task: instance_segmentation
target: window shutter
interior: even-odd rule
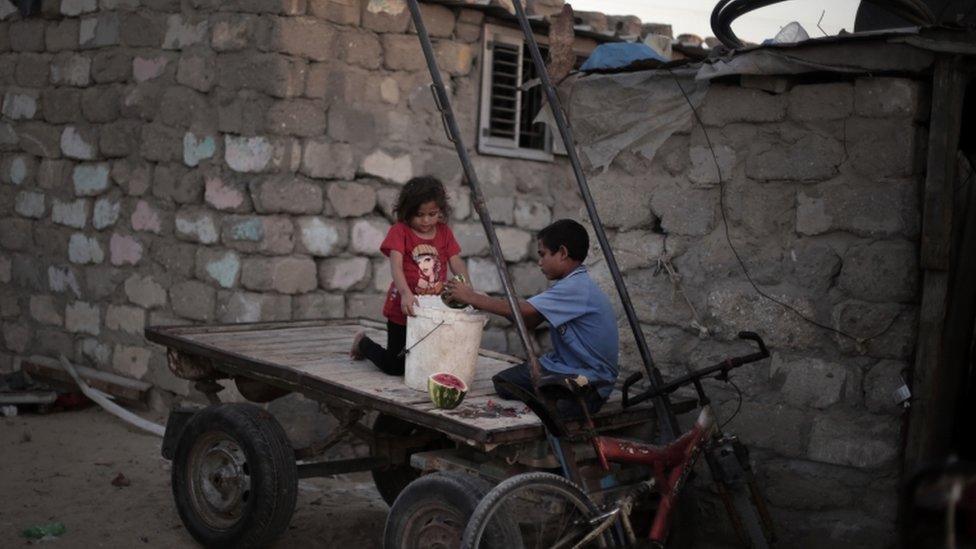
[[[528,50],[524,45],[524,38],[518,30],[505,27],[487,26],[484,33],[481,92],[477,144],[478,152],[482,154],[506,156],[538,160],[552,160],[552,150],[550,133],[544,124],[533,124],[533,120],[538,113],[542,102],[542,89],[538,86],[526,91],[520,90],[523,84],[537,77],[537,73]],[[543,56],[547,47],[542,44]]]
[[[520,126],[520,98],[519,87],[521,83],[521,47],[495,41],[493,45],[491,74],[489,116],[489,134],[494,137],[515,141],[518,135]]]

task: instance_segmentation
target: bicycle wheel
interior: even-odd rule
[[[734,524],[737,520],[741,528],[737,531],[746,538],[741,540],[753,549],[768,549],[770,545],[767,537],[758,511],[751,498],[749,484],[741,482],[725,484],[725,488],[731,508],[727,510]]]
[[[562,477],[548,473],[526,473],[509,478],[498,485],[483,498],[471,516],[464,533],[461,548],[466,549],[519,549],[542,548],[549,549],[577,547],[595,528],[589,521],[600,513],[595,505],[586,494],[575,485]],[[518,541],[503,548],[493,546],[487,532],[505,530],[512,534],[505,537]],[[582,545],[586,547],[602,547],[602,536],[596,536],[596,540]]]

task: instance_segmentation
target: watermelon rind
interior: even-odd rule
[[[434,406],[441,409],[452,409],[461,404],[467,392],[467,386],[463,380],[452,374],[444,372],[432,374],[428,379],[428,393]],[[436,379],[434,379],[439,376],[449,376],[450,381],[460,385],[460,388],[448,386]]]

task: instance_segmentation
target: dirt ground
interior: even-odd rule
[[[138,431],[96,407],[83,410],[42,415],[24,415],[0,420],[0,547],[16,547],[30,544],[20,533],[32,525],[58,521],[63,522],[68,531],[55,541],[43,542],[42,546],[72,548],[197,547],[183,526],[175,508],[170,489],[170,464],[160,456],[160,438]],[[332,479],[300,480],[296,511],[289,529],[275,547],[334,547],[363,548],[379,547],[388,509],[373,486],[368,474],[355,474]],[[121,472],[132,484],[117,488],[111,482]],[[163,417],[150,418],[163,424]]]

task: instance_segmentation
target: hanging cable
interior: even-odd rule
[[[743,400],[743,396],[742,392],[738,386],[729,378],[726,382],[731,385],[735,390],[737,394],[737,402],[735,410],[732,413],[720,426],[720,429],[724,429],[738,414],[740,412]]]
[[[671,69],[666,69],[682,94],[702,132],[714,163],[719,181],[719,203],[723,224],[725,237],[731,251],[747,280],[754,290],[762,297],[786,309],[804,321],[821,329],[834,333],[851,340],[861,349],[865,343],[881,336],[887,332],[898,319],[898,315],[894,315],[886,325],[876,333],[868,337],[860,338],[839,329],[821,323],[811,318],[793,306],[764,292],[756,283],[740,255],[731,238],[725,203],[725,181],[714,148],[707,130],[691,100],[678,78]]]
[[[729,49],[740,49],[746,45],[731,29],[731,25],[736,19],[752,11],[778,3],[785,0],[721,0],[715,5],[710,18],[711,28],[716,38]],[[862,0],[887,11],[906,21],[909,25],[925,26],[937,23],[937,18],[925,2],[921,0]]]

